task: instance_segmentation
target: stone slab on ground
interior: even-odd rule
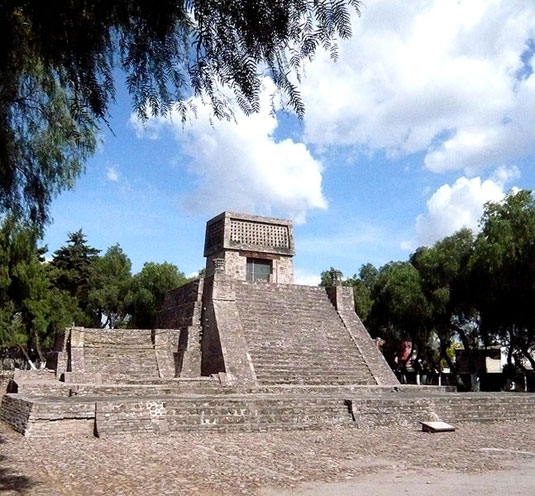
[[[439,421],[430,421],[426,422],[421,422],[423,432],[435,433],[455,431],[455,427],[445,422]]]

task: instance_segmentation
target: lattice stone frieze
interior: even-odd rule
[[[204,248],[204,257],[222,257],[224,251],[242,251],[264,253],[290,257],[294,255],[294,242],[292,221],[230,212],[223,212],[207,222],[206,234]],[[212,270],[212,266],[207,266],[208,273]]]
[[[283,225],[269,224],[232,219],[230,223],[230,241],[233,243],[279,248],[290,248],[290,239],[288,227]]]

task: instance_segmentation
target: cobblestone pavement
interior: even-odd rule
[[[175,434],[168,437],[144,436],[101,439],[92,438],[26,439],[0,423],[0,494],[13,495],[193,495],[208,496],[253,495],[268,487],[293,488],[304,482],[322,482],[349,481],[365,474],[389,473],[396,472],[405,474],[427,469],[459,473],[483,473],[526,464],[535,462],[535,423],[506,422],[497,424],[476,425],[470,424],[459,425],[454,433],[428,434],[409,428],[379,428],[368,431],[345,427],[331,430],[258,433],[193,433]]]

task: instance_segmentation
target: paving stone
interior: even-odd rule
[[[459,424],[456,431],[437,436],[431,436],[415,428],[393,426],[365,431],[347,428],[333,428],[320,431],[303,431],[252,433],[181,433],[163,437],[152,434],[101,439],[94,438],[28,439],[0,424],[0,438],[2,449],[1,494],[54,495],[141,495],[154,494],[187,496],[192,495],[212,496],[255,495],[265,486],[292,488],[304,482],[330,482],[356,479],[366,474],[397,471],[410,474],[430,467],[460,473],[483,473],[500,470],[508,465],[535,459],[535,422],[504,422],[486,425],[474,424]]]

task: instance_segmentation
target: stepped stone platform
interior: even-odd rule
[[[535,420],[535,395],[519,393],[453,393],[438,389],[433,391],[404,387],[397,391],[378,390],[360,391],[354,388],[350,391],[312,392],[307,390],[266,392],[186,393],[166,395],[145,394],[140,396],[115,395],[51,396],[28,396],[24,394],[5,394],[2,400],[1,419],[17,431],[29,437],[50,437],[70,435],[95,436],[129,435],[139,433],[162,435],[172,432],[193,431],[215,431],[219,432],[312,429],[341,426],[365,429],[381,426],[398,425],[418,427],[420,422],[441,420],[454,425],[460,422],[498,422],[508,420]]]
[[[398,384],[397,380],[355,313],[351,288],[334,287],[327,293],[326,288],[219,279],[215,277],[211,282],[213,286],[205,318],[203,338],[211,341],[203,352],[211,358],[204,368],[210,373],[221,372],[237,377],[241,383],[251,386],[276,385],[387,385]],[[214,360],[214,354],[223,355],[223,361]],[[212,341],[211,331],[218,332]]]
[[[311,429],[338,426],[365,428],[390,424],[417,425],[422,421],[498,421],[504,419],[532,419],[535,415],[535,396],[526,394],[474,395],[453,393],[449,387],[401,386],[355,312],[352,288],[336,284],[330,288],[293,285],[293,233],[290,221],[224,213],[208,222],[205,246],[206,276],[169,292],[160,311],[157,329],[101,329],[69,328],[59,336],[43,371],[16,371],[1,402],[0,419],[25,436],[39,437],[72,435],[103,436],[149,433],[160,435],[183,431],[245,431]]]

